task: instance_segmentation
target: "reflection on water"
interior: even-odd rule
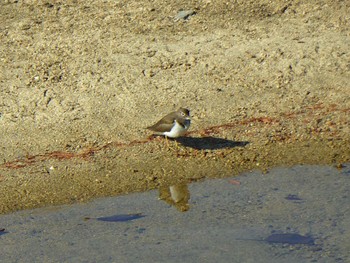
[[[179,211],[183,212],[188,211],[190,207],[189,205],[190,193],[188,189],[188,185],[185,183],[179,183],[181,184],[168,185],[164,185],[159,187],[159,199],[164,201],[169,204],[176,207]]]

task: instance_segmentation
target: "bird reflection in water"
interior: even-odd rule
[[[188,187],[186,183],[178,183],[180,184],[168,185],[163,185],[159,187],[159,199],[164,201],[169,204],[176,207],[176,209],[182,212],[188,211],[190,207],[189,205],[190,193],[188,189]]]

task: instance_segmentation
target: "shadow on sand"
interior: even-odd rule
[[[207,137],[202,137],[198,138],[194,137],[180,137],[175,139],[177,142],[186,147],[190,147],[199,150],[215,150],[227,148],[242,147],[243,147],[250,143],[246,141],[235,141],[219,138],[209,136]]]

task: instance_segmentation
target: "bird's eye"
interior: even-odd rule
[[[184,116],[185,116],[185,113],[181,112],[181,115]]]

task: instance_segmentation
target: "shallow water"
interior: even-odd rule
[[[238,177],[212,180],[186,185],[171,186],[148,192],[95,200],[91,203],[24,211],[0,216],[0,251],[2,262],[32,262],[36,261],[55,262],[220,262],[350,262],[350,211],[349,207],[350,163],[341,169],[324,166],[296,166],[289,168],[276,168],[265,174],[258,172],[246,173]]]

